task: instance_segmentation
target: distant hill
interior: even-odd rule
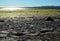
[[[42,6],[38,7],[25,7],[23,8],[32,9],[60,9],[60,6]]]

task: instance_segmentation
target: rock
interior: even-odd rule
[[[1,31],[0,33],[6,34],[10,33],[7,31]]]
[[[44,28],[39,32],[41,33],[52,32],[53,30],[53,28],[48,28],[50,29]]]
[[[50,17],[49,17],[45,20],[48,21],[53,21],[55,20]]]
[[[7,34],[0,34],[0,38],[4,38],[7,37]]]
[[[20,36],[24,36],[24,33],[16,33],[12,35]]]
[[[35,36],[39,34],[38,32],[34,33],[29,33],[25,35],[34,36]]]
[[[0,22],[6,22],[4,20],[0,20]]]

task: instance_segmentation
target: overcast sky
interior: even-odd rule
[[[60,6],[60,0],[0,0],[0,6],[22,6],[20,7],[27,6],[52,6],[50,5],[55,6]]]

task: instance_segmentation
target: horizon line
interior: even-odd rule
[[[0,5],[0,7],[34,7],[45,6],[60,6],[60,5]]]
[[[0,6],[1,7],[43,7],[41,6]],[[60,5],[42,5],[45,6],[60,6]]]

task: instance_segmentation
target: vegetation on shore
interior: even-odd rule
[[[28,10],[16,10],[12,11],[6,10],[0,10],[0,16],[25,16],[38,15],[60,15],[60,9],[32,9]]]

